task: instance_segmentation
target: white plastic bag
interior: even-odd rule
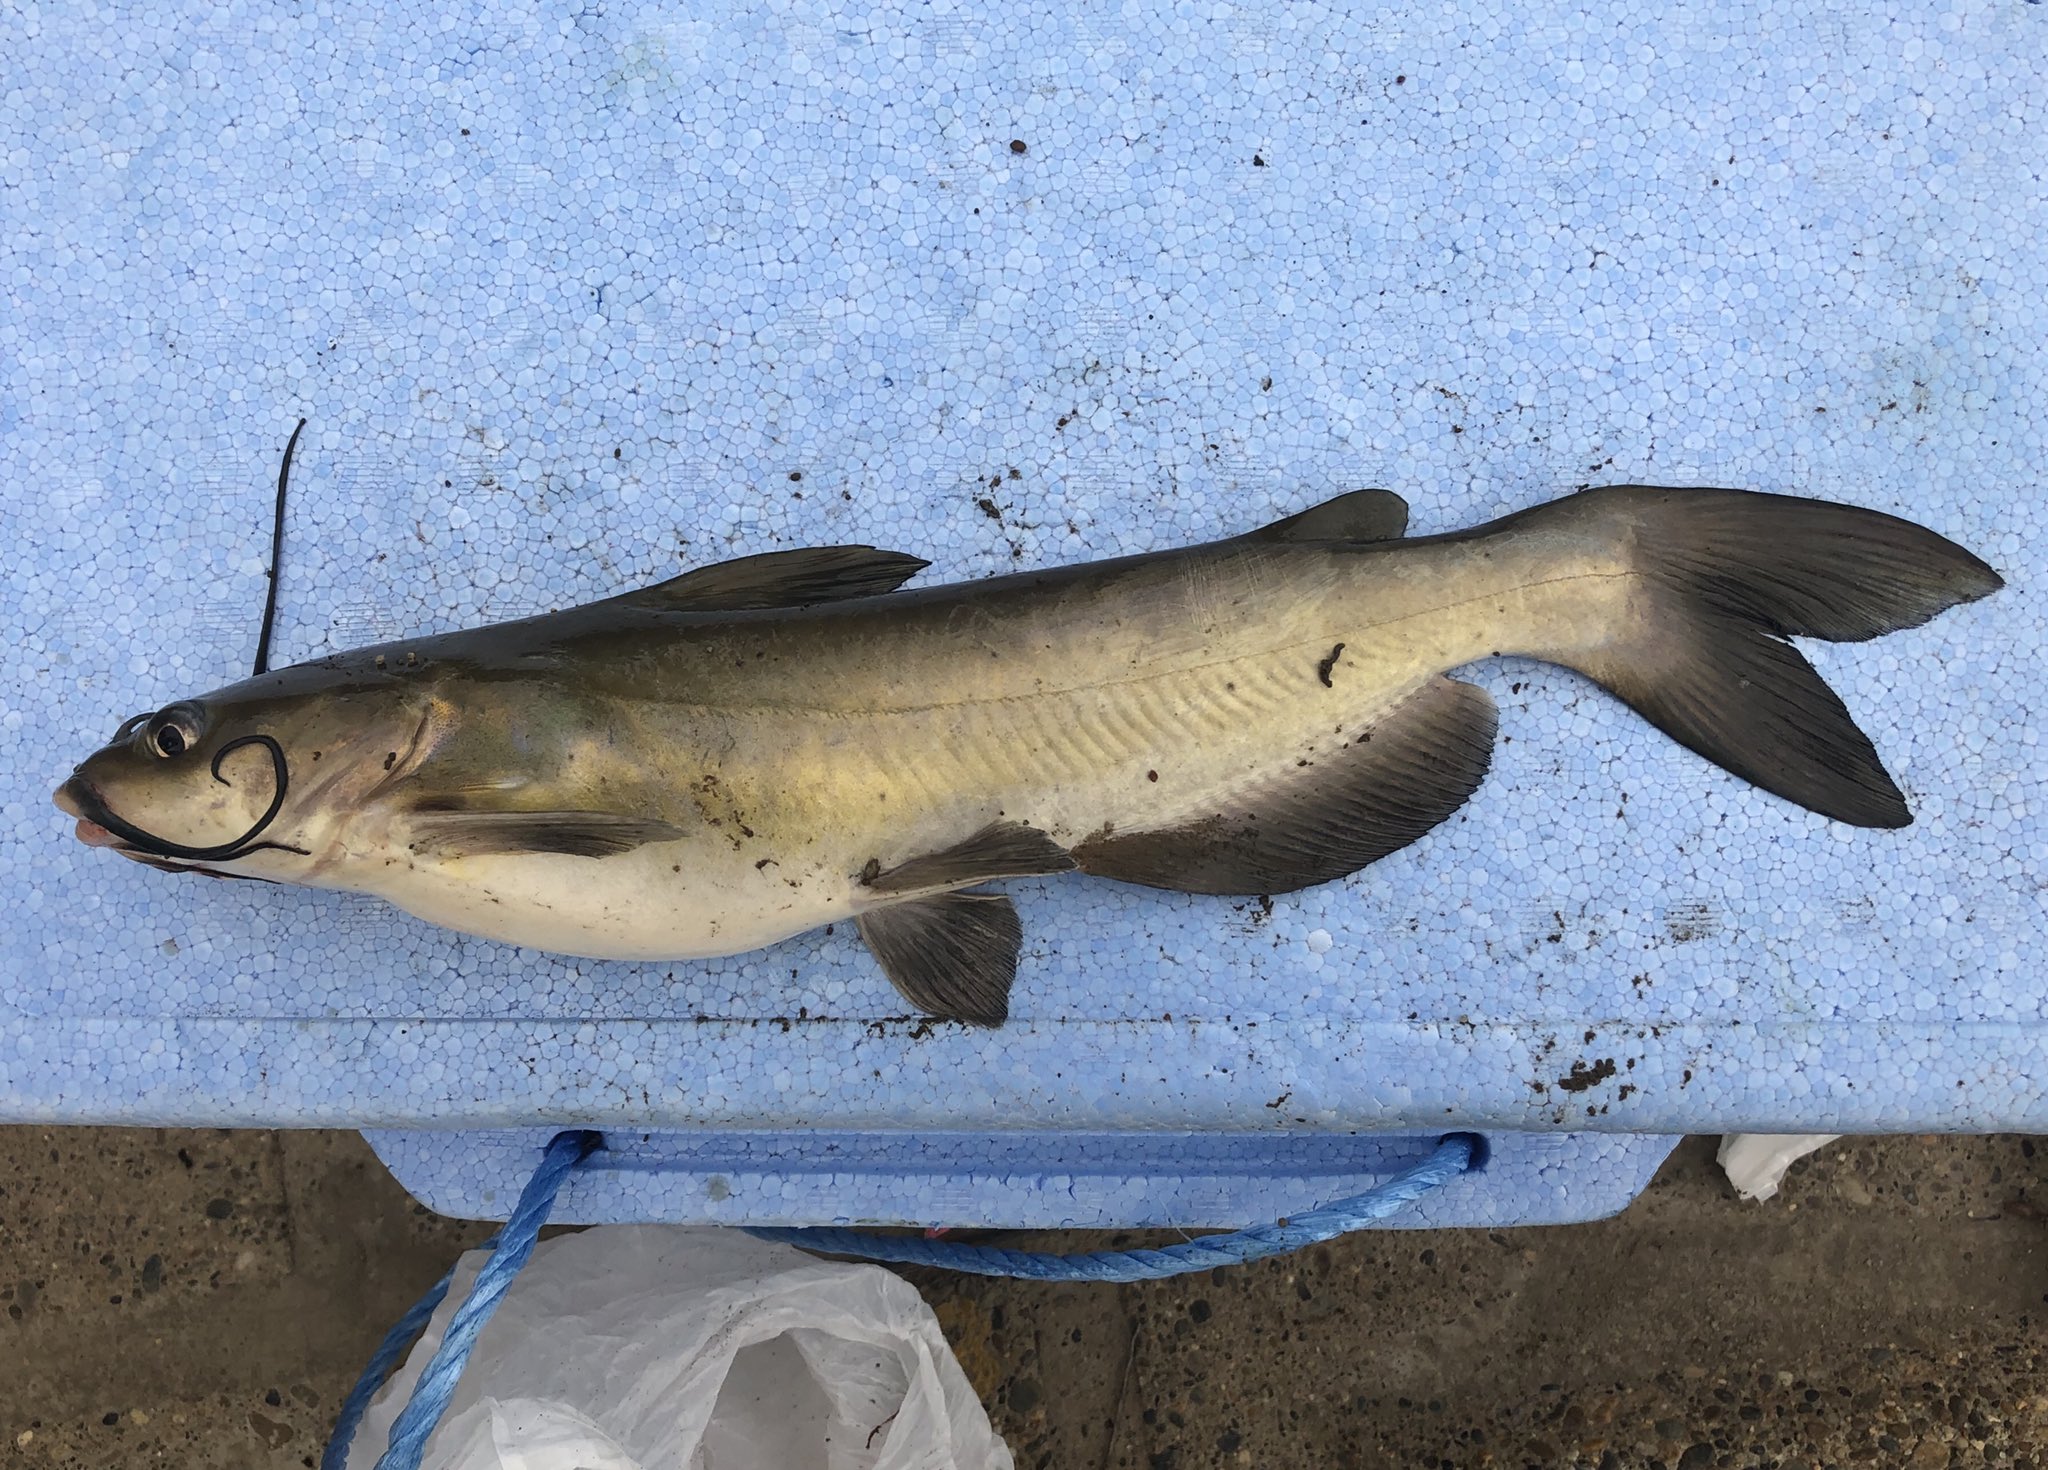
[[[1746,1200],[1765,1200],[1774,1197],[1785,1174],[1792,1163],[1834,1141],[1839,1135],[1736,1134],[1723,1136],[1716,1158],[1733,1185]]]
[[[423,1459],[424,1470],[1012,1470],[1013,1461],[916,1289],[877,1266],[830,1263],[732,1231],[658,1226],[607,1226],[542,1242],[484,1330]],[[372,1404],[350,1448],[348,1470],[371,1470],[388,1441],[389,1429],[486,1256],[474,1251],[462,1257],[449,1292],[417,1345]]]

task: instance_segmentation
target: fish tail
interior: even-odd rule
[[[1680,743],[1768,791],[1839,821],[1863,827],[1902,827],[1912,821],[1904,798],[1841,701],[1786,638],[1856,641],[1919,625],[1952,606],[1986,596],[2004,585],[1996,572],[1978,557],[1925,527],[1886,514],[1824,501],[1732,490],[1622,486],[1588,491],[1510,519],[1555,517],[1557,529],[1621,535],[1623,561],[1635,575],[1622,625],[1610,639],[1560,660],[1591,676]]]

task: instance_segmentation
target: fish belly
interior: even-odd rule
[[[655,844],[633,852],[596,859],[537,853],[468,858],[382,885],[377,895],[427,922],[474,936],[561,954],[616,960],[678,960],[744,953],[851,915],[852,878],[798,865],[785,877],[772,860],[758,870],[726,871],[689,864],[674,844]]]

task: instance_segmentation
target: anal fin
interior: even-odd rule
[[[1477,685],[1436,677],[1387,713],[1370,729],[1334,738],[1343,742],[1307,758],[1309,763],[1252,783],[1212,809],[1169,827],[1090,838],[1072,851],[1079,869],[1090,874],[1177,891],[1222,894],[1265,894],[1291,891],[1340,878],[1417,840],[1456,811],[1480,784],[1488,767],[1498,718],[1491,696]]]
[[[949,892],[906,900],[865,911],[856,918],[859,932],[892,984],[917,1009],[937,1017],[988,1026],[1000,1026],[1008,1017],[1009,997],[1021,949],[1022,929],[1013,904],[1003,895],[978,892]]]

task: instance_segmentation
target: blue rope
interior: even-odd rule
[[[570,1130],[554,1137],[502,1230],[485,1245],[492,1250],[462,1305],[457,1309],[440,1344],[415,1386],[411,1398],[391,1427],[387,1446],[374,1470],[418,1470],[427,1439],[445,1411],[461,1372],[499,1301],[532,1254],[541,1229],[569,1172],[603,1142],[600,1133]],[[344,1470],[350,1444],[372,1397],[446,1294],[453,1268],[388,1333],[343,1405],[333,1437],[322,1459],[322,1470]]]
[[[882,1236],[836,1228],[749,1227],[748,1232],[758,1238],[797,1245],[811,1250],[902,1263],[928,1265],[974,1274],[1043,1280],[1121,1282],[1162,1278],[1256,1260],[1324,1242],[1394,1214],[1459,1175],[1483,1167],[1487,1146],[1478,1134],[1456,1133],[1445,1136],[1426,1160],[1373,1189],[1278,1223],[1203,1237],[1159,1249],[1058,1255],[965,1245],[915,1237]]]
[[[1444,1136],[1427,1159],[1371,1190],[1274,1224],[1203,1237],[1158,1249],[1059,1255],[981,1247],[913,1237],[888,1237],[835,1228],[748,1227],[748,1234],[817,1251],[902,1263],[930,1265],[973,1274],[1055,1280],[1119,1282],[1161,1278],[1266,1258],[1320,1243],[1389,1217],[1450,1180],[1484,1166],[1488,1146],[1479,1134],[1455,1133]],[[600,1133],[571,1130],[555,1136],[502,1231],[485,1244],[491,1254],[396,1421],[375,1470],[416,1470],[484,1325],[530,1255],[562,1184],[571,1170],[603,1143]],[[320,1470],[344,1470],[350,1445],[369,1402],[444,1297],[454,1273],[452,1268],[388,1333],[343,1405]]]
[[[400,1361],[406,1348],[424,1328],[445,1295],[456,1270],[453,1266],[415,1303],[387,1333],[340,1409],[334,1433],[321,1460],[321,1470],[345,1470],[348,1453],[361,1420],[376,1392]],[[479,1249],[494,1249],[500,1237],[492,1236]]]

